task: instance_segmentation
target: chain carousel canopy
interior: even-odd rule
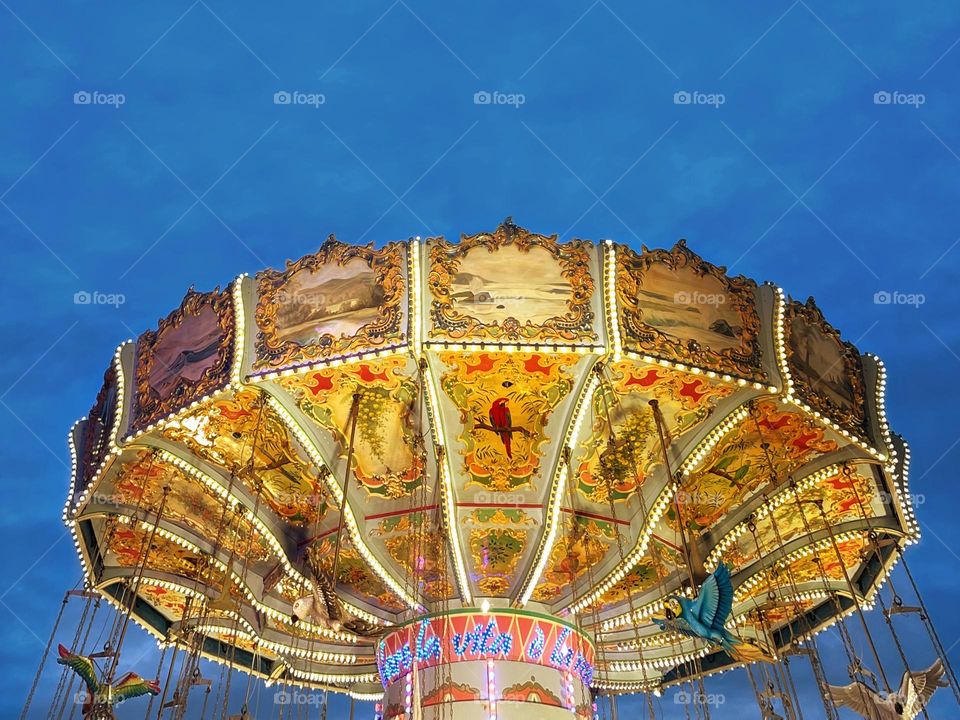
[[[720,647],[669,632],[650,622],[671,595],[692,599],[709,572],[728,568],[734,590],[729,628],[776,651],[814,633],[874,596],[903,547],[919,537],[906,485],[908,450],[887,426],[883,410],[884,372],[879,361],[842,340],[814,303],[790,300],[775,286],[727,274],[680,243],[667,251],[532,234],[508,221],[491,233],[362,247],[328,239],[317,253],[206,293],[192,291],[159,326],[118,349],[91,411],[69,434],[75,467],[64,515],[91,585],[111,601],[135,592],[133,619],[164,642],[201,632],[205,656],[232,662],[263,678],[368,693],[409,685],[410,665],[496,658],[533,667],[565,662],[566,675],[517,681],[511,693],[588,704],[585,686],[627,692],[723,669],[737,660]],[[421,673],[420,697],[480,698],[475,676]]]

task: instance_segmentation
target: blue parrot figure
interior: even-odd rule
[[[732,610],[734,594],[728,567],[722,562],[704,582],[696,598],[692,600],[674,595],[668,596],[665,602],[663,615],[654,615],[651,619],[662,630],[671,630],[690,637],[700,639],[719,646],[736,661],[749,662],[760,660],[772,661],[772,655],[755,641],[745,641],[732,635],[724,626]]]

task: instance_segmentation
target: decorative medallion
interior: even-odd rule
[[[535,353],[480,353],[476,355],[442,352],[439,358],[448,370],[442,376],[439,384],[458,410],[462,430],[459,437],[467,475],[466,486],[473,484],[497,492],[533,487],[533,479],[539,472],[543,446],[548,440],[544,430],[551,413],[574,386],[569,370],[581,357],[576,355],[551,355]]]
[[[470,531],[469,544],[476,584],[484,596],[505,596],[517,579],[514,572],[526,546],[527,531],[522,529],[492,527]]]
[[[479,233],[471,236],[463,235],[459,243],[450,243],[441,238],[429,239],[430,268],[428,282],[432,299],[430,313],[433,324],[429,334],[430,339],[523,342],[549,341],[563,343],[594,343],[599,338],[593,328],[594,314],[591,305],[595,284],[590,272],[593,244],[581,240],[559,243],[556,235],[547,236],[531,233],[515,225],[508,219],[493,233]]]
[[[629,360],[612,364],[592,396],[593,423],[590,434],[580,444],[575,459],[577,489],[582,497],[590,502],[606,506],[610,501],[623,502],[633,496],[638,487],[662,465],[662,454],[650,400],[657,400],[666,425],[668,438],[678,438],[703,422],[712,412],[719,401],[735,392],[732,386],[709,380],[701,375],[690,375],[659,366],[637,365]]]
[[[404,609],[404,604],[383,583],[379,578],[372,574],[367,564],[353,546],[344,541],[341,545],[338,568],[337,587],[343,587],[360,599],[376,607],[380,607],[392,612],[398,612]],[[332,576],[336,537],[328,536],[314,542],[309,548],[310,563],[314,571],[327,577]]]
[[[765,380],[761,365],[760,324],[754,297],[756,283],[741,276],[726,276],[726,268],[708,263],[687,248],[682,239],[670,251],[642,249],[641,255],[621,245],[617,249],[617,300],[625,346],[638,352],[757,381]]]
[[[331,235],[316,254],[306,256],[295,262],[288,261],[284,271],[264,270],[257,275],[259,299],[256,311],[257,335],[254,371],[261,371],[306,364],[345,354],[397,345],[405,341],[406,286],[404,274],[406,251],[403,243],[391,243],[376,251],[372,245],[356,246],[341,243]]]
[[[578,595],[593,586],[600,578],[595,575],[595,569],[616,545],[617,533],[615,526],[608,521],[564,513],[562,529],[552,549],[550,558],[539,583],[531,596],[536,602],[552,602],[570,593]]]
[[[450,703],[475,700],[480,700],[481,696],[480,690],[464,683],[458,683],[448,680],[427,693],[421,699],[421,708]],[[401,714],[405,714],[405,710],[401,710]]]
[[[422,452],[414,453],[418,428],[414,415],[419,393],[417,377],[407,374],[408,362],[406,358],[395,357],[336,368],[329,368],[278,379],[278,383],[293,396],[304,414],[331,433],[338,444],[341,458],[347,455],[351,422],[351,409],[357,397],[357,423],[353,446],[354,474],[363,488],[372,496],[385,499],[397,499],[409,496],[423,482],[425,459]]]
[[[136,343],[136,385],[135,408],[131,430],[137,431],[228,385],[234,350],[234,324],[232,300],[229,291],[220,292],[218,288],[208,294],[189,290],[178,309],[160,322],[157,330],[144,332]]]
[[[561,699],[555,694],[536,681],[535,676],[531,676],[530,681],[518,683],[505,688],[502,693],[501,699],[507,701],[534,703],[558,707],[564,707]]]
[[[454,592],[447,574],[446,559],[442,546],[435,541],[437,529],[433,513],[419,511],[406,513],[383,519],[370,533],[372,537],[382,538],[389,555],[403,570],[404,583],[416,580],[421,594],[431,599],[449,598]]]

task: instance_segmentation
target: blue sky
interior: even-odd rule
[[[918,510],[925,537],[908,555],[954,663],[960,658],[960,625],[953,594],[960,590],[960,530],[955,513],[960,357],[956,304],[960,259],[959,5],[947,2],[880,2],[631,3],[608,0],[525,4],[494,2],[464,4],[383,0],[331,4],[281,3],[240,6],[218,0],[181,0],[150,5],[0,0],[0,75],[5,98],[0,120],[0,240],[3,263],[0,453],[8,510],[1,515],[0,620],[5,654],[0,716],[19,712],[65,588],[79,578],[79,567],[59,519],[68,480],[66,430],[89,409],[115,345],[157,323],[192,285],[203,290],[311,251],[332,231],[346,241],[378,241],[492,229],[507,215],[532,230],[666,247],[682,236],[704,257],[760,280],[773,280],[798,299],[813,295],[844,336],[883,358],[889,370],[888,408],[893,426],[913,445],[913,488],[927,500]],[[748,701],[743,671],[707,683],[727,697],[719,718]],[[123,294],[120,307],[74,304],[78,291]],[[922,294],[920,305],[875,304],[876,292]],[[917,640],[910,649],[917,665],[932,660],[930,646]],[[938,693],[935,714],[957,713],[948,690]],[[276,92],[298,93],[304,104],[274,104]],[[36,703],[50,697],[56,679],[47,672]],[[840,659],[827,664],[833,682],[846,678]],[[682,717],[682,710],[664,698],[664,717]],[[489,105],[474,102],[482,92],[499,93]],[[93,102],[76,105],[74,95],[85,91]],[[675,103],[677,92],[691,93],[692,103]]]

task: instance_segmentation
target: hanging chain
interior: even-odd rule
[[[36,673],[24,705],[20,715],[20,720],[25,720],[37,688],[40,677],[44,668],[45,664],[68,602],[71,593],[65,592],[63,599],[49,638],[43,653]]]

